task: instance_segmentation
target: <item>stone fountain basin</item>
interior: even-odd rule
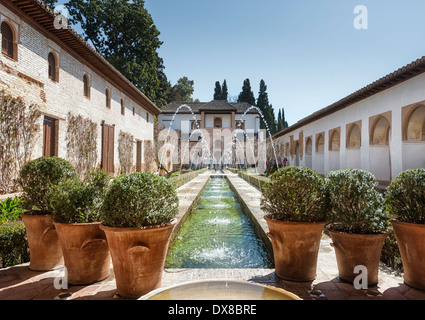
[[[303,300],[292,293],[279,288],[259,284],[251,283],[246,281],[222,280],[206,280],[204,281],[193,281],[155,290],[138,299],[141,300]]]

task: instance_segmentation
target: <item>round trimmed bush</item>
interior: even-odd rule
[[[312,169],[294,166],[282,168],[272,174],[270,181],[263,184],[262,191],[261,206],[262,210],[266,212],[266,216],[271,219],[277,220],[297,222],[322,222],[326,221],[326,200],[324,186],[324,179]]]
[[[391,183],[388,187],[385,200],[386,202],[388,212],[391,218],[394,218],[401,222],[420,224],[425,224],[425,168],[419,168],[417,169],[413,169],[407,170],[399,174]]]
[[[98,222],[100,219],[100,211],[108,186],[110,179],[109,173],[97,169],[90,172],[84,180],[76,179],[69,179],[61,181],[58,185],[54,186],[50,194],[50,206],[49,206],[53,221],[60,223],[85,223]]]
[[[113,180],[105,197],[101,212],[101,218],[103,225],[111,227],[140,228],[146,227],[161,226],[168,224],[174,219],[178,212],[178,205],[179,201],[173,184],[164,178],[149,172],[137,172],[129,175],[120,175]]]
[[[58,157],[42,157],[26,163],[20,172],[19,178],[19,182],[22,188],[23,193],[21,198],[23,201],[23,207],[27,210],[26,214],[49,214],[49,202],[50,204],[49,194],[53,186],[58,184],[60,181],[72,178],[77,178],[78,175],[75,169],[69,161]]]
[[[388,216],[385,211],[384,198],[377,188],[378,184],[374,175],[369,172],[358,169],[345,169],[330,172],[325,180],[330,212],[329,219],[330,224],[329,229],[336,231],[357,234],[374,234],[386,232],[389,226],[389,221]]]

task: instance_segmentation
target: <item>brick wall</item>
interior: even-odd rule
[[[17,41],[17,60],[11,59],[0,53],[0,88],[15,96],[21,96],[29,104],[34,103],[39,105],[43,114],[59,119],[58,150],[58,156],[65,158],[67,153],[66,138],[68,112],[88,118],[98,124],[98,161],[100,166],[101,156],[101,123],[115,126],[115,139],[114,156],[115,168],[119,169],[118,144],[118,137],[120,130],[131,134],[136,139],[144,141],[153,140],[153,116],[146,111],[143,106],[137,103],[127,96],[123,90],[114,86],[106,79],[85,63],[83,59],[65,47],[46,36],[33,25],[18,16],[0,4],[0,22],[6,21],[13,27]],[[59,73],[59,79],[57,83],[48,77],[48,52],[53,52],[57,58]],[[83,82],[84,73],[89,75],[91,87],[90,98],[84,97]],[[32,157],[42,156],[43,142],[41,131]],[[111,108],[107,108],[105,93],[108,87],[111,94]],[[121,115],[121,98],[125,104],[125,115]],[[134,165],[136,164],[136,141],[133,149]],[[40,121],[41,126],[43,121],[44,115]],[[133,116],[133,106],[135,112]],[[142,154],[142,162],[144,158]]]

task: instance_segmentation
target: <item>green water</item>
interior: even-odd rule
[[[262,240],[257,235],[250,219],[244,212],[235,194],[231,189],[226,178],[212,178],[202,194],[196,207],[181,229],[174,244],[171,244],[165,267],[170,268],[273,268],[272,259]]]

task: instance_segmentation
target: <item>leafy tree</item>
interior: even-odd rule
[[[255,98],[253,93],[251,89],[250,81],[249,79],[245,79],[243,84],[242,91],[239,95],[238,100],[238,102],[246,102],[250,104],[251,105],[255,105]]]
[[[194,89],[194,81],[190,80],[186,77],[182,77],[177,81],[176,85],[173,86],[172,91],[172,100],[175,101],[189,102],[193,102],[192,93],[193,95]]]
[[[47,5],[52,9],[54,9],[57,2],[57,0],[44,0],[43,2]]]
[[[219,81],[216,81],[215,85],[214,96],[214,100],[222,100],[222,88]]]
[[[92,44],[97,51],[116,68],[151,100],[159,106],[163,106],[168,102],[169,86],[164,71],[163,61],[159,56],[157,51],[163,43],[159,39],[160,33],[154,24],[152,17],[144,6],[144,0],[70,0],[66,3],[70,16],[70,24],[79,24],[84,32],[83,37]]]

